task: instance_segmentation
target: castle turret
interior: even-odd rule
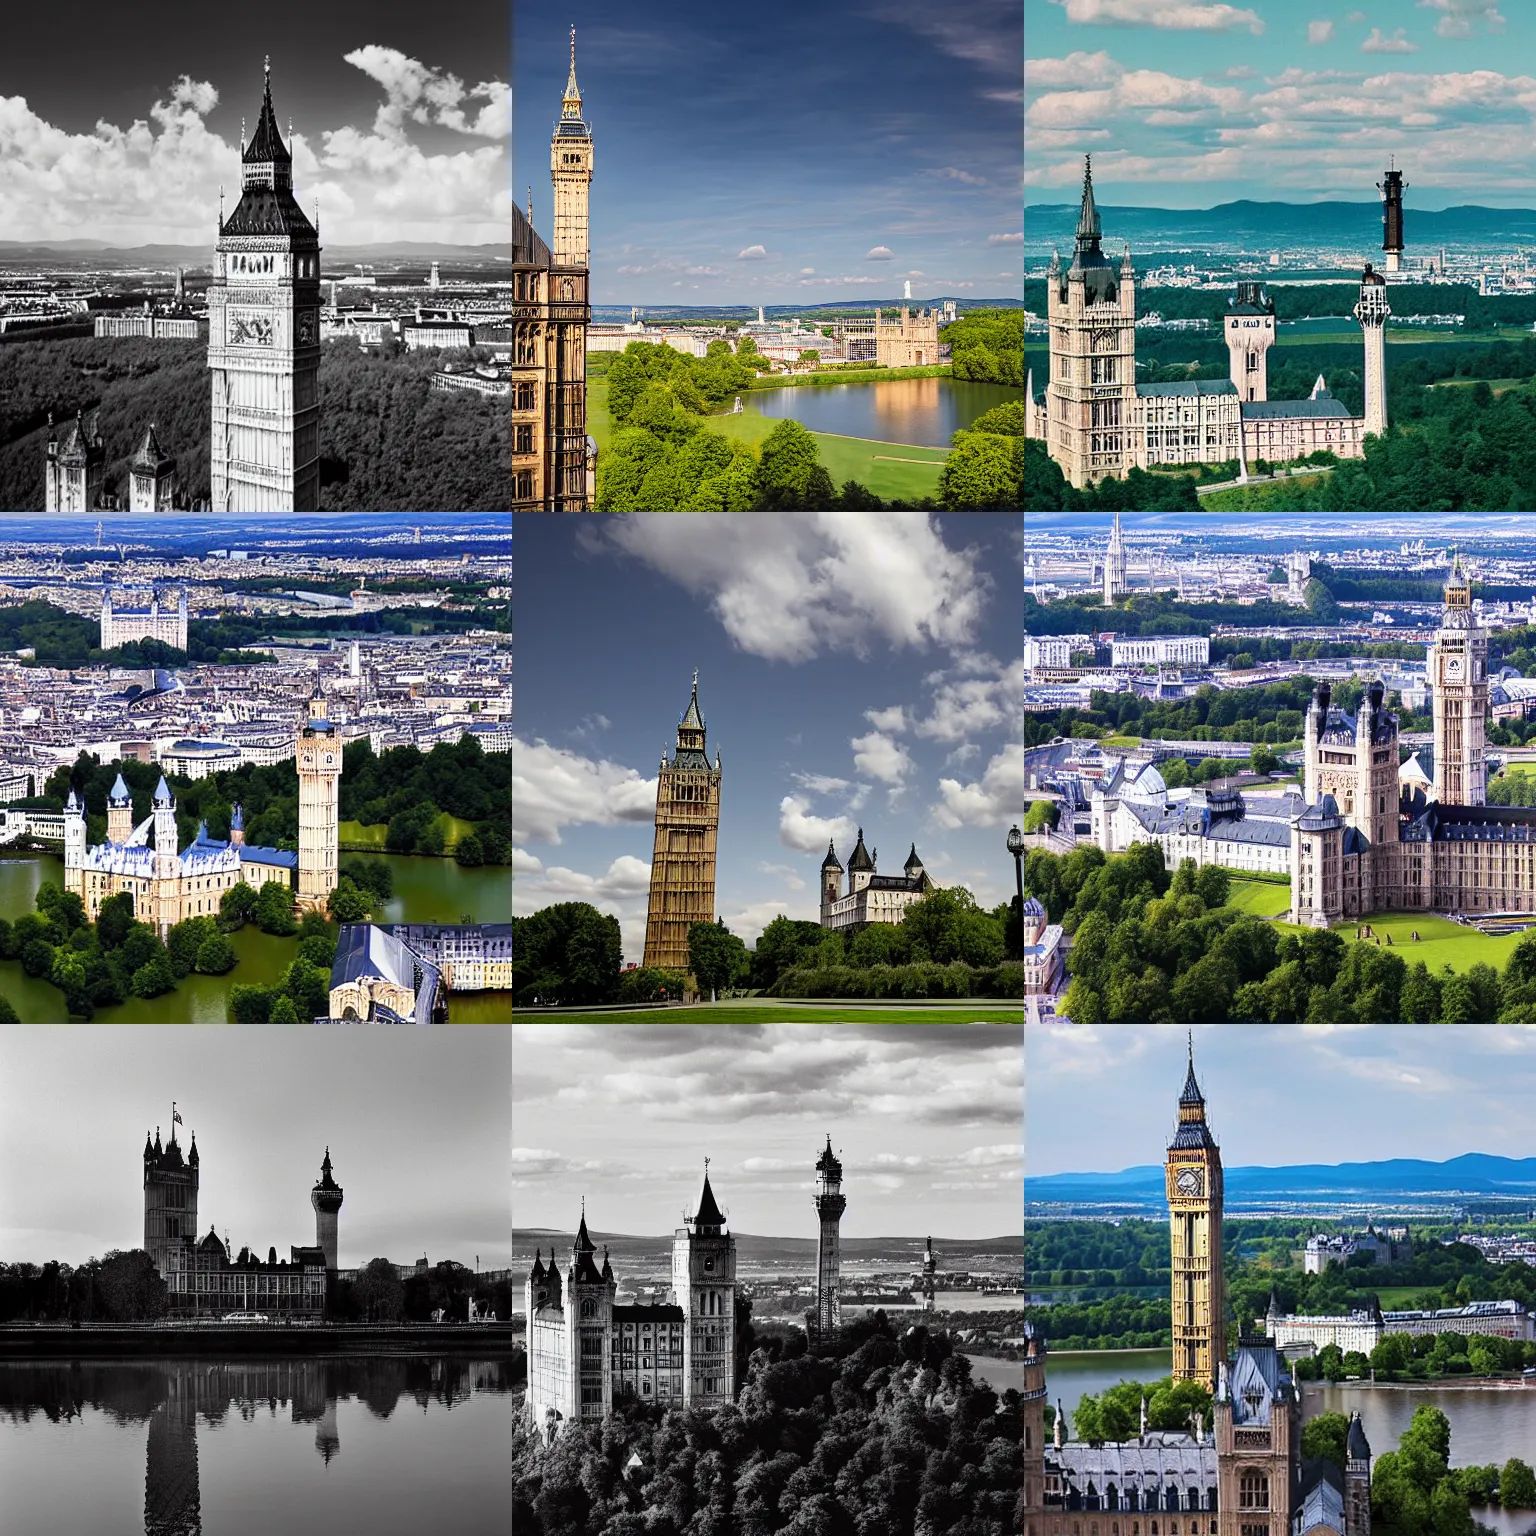
[[[65,803],[64,813],[66,889],[73,890],[78,894],[83,894],[83,870],[86,848],[85,808],[72,787]]]
[[[338,1214],[343,1202],[343,1189],[334,1180],[327,1145],[322,1166],[322,1178],[312,1187],[311,1202],[316,1214],[316,1244],[324,1251],[326,1271],[333,1274],[338,1269]]]
[[[1371,1498],[1370,1493],[1371,1451],[1358,1411],[1352,1413],[1346,1437],[1345,1488],[1345,1536],[1371,1536]]]
[[[567,1299],[564,1308],[566,1344],[565,1362],[570,1373],[569,1401],[574,1407],[574,1416],[583,1420],[606,1419],[612,1412],[613,1395],[612,1346],[616,1286],[610,1270],[606,1279],[595,1263],[595,1247],[589,1235],[583,1209],[580,1225],[573,1244]]]
[[[736,1387],[735,1370],[735,1244],[709,1182],[708,1159],[696,1214],[684,1218],[684,1227],[675,1230],[673,1253],[673,1290],[684,1315],[684,1406],[714,1408],[734,1401]]]
[[[110,790],[107,803],[107,839],[109,843],[120,845],[125,844],[132,830],[132,803],[131,794],[120,771]]]
[[[875,872],[875,863],[864,843],[861,826],[858,830],[856,846],[850,858],[848,866],[849,884],[849,895],[854,894],[868,885]]]
[[[144,1218],[144,1248],[163,1278],[167,1278],[174,1268],[169,1261],[170,1252],[195,1239],[198,1226],[197,1206],[200,1172],[195,1140],[189,1155],[184,1159],[174,1134],[175,1124],[173,1120],[171,1139],[162,1148],[158,1126],[153,1146],[147,1140],[143,1160]]]
[[[828,1135],[826,1146],[816,1162],[818,1181],[813,1201],[819,1218],[819,1227],[813,1343],[819,1346],[829,1344],[835,1337],[840,1327],[840,1220],[846,1208],[846,1199],[841,1192],[842,1164],[832,1151]]]
[[[1385,375],[1384,328],[1390,314],[1384,277],[1366,262],[1360,284],[1360,296],[1353,312],[1362,327],[1364,346],[1364,414],[1366,435],[1384,435],[1387,429],[1387,407]]]
[[[1267,352],[1276,340],[1275,305],[1260,282],[1238,282],[1235,298],[1229,303],[1224,319],[1225,338],[1229,353],[1229,371],[1232,382],[1242,401],[1267,401]]]
[[[832,905],[841,898],[841,891],[843,867],[836,854],[833,842],[829,838],[829,847],[821,867],[822,896],[821,913],[823,924],[828,919]]]

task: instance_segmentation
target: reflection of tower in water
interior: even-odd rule
[[[146,1536],[198,1536],[201,1531],[200,1500],[195,1421],[196,1409],[192,1368],[182,1367],[166,1371],[167,1396],[150,1415],[147,1439],[144,1524]]]
[[[326,1466],[338,1454],[340,1445],[336,1422],[336,1406],[334,1398],[328,1398],[316,1428],[315,1447]]]

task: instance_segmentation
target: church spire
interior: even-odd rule
[[[570,65],[567,83],[562,101],[562,119],[580,120],[582,100],[576,76],[575,51],[575,28],[572,24],[570,31]]]
[[[1079,250],[1090,249],[1098,251],[1101,234],[1101,222],[1094,198],[1091,175],[1091,155],[1085,155],[1085,170],[1080,215],[1076,231],[1076,243]]]

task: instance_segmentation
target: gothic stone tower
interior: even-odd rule
[[[589,199],[593,168],[592,130],[582,117],[582,101],[575,72],[575,30],[572,26],[570,69],[560,116],[552,135],[551,160],[554,206],[554,225],[550,273],[546,426],[552,482],[548,489],[551,511],[580,511],[586,508],[586,395],[585,372],[586,327],[590,321],[589,290]]]
[[[130,463],[130,512],[162,512],[172,510],[177,486],[177,459],[165,453],[159,442],[152,421],[146,428],[144,437]]]
[[[195,1239],[197,1231],[197,1203],[199,1183],[199,1159],[194,1135],[191,1148],[185,1158],[175,1137],[173,1125],[170,1139],[162,1149],[158,1128],[152,1145],[147,1134],[143,1157],[144,1217],[144,1247],[162,1276],[167,1272],[166,1254],[185,1239]]]
[[[1047,1348],[1045,1339],[1034,1324],[1027,1320],[1024,1324],[1025,1345],[1023,1399],[1023,1536],[1044,1536],[1044,1419]]]
[[[1472,610],[1470,578],[1464,574],[1458,556],[1444,591],[1445,605],[1441,623],[1428,654],[1428,677],[1432,695],[1435,791],[1442,805],[1481,805],[1486,803],[1486,723],[1488,710],[1487,635]]]
[[[722,770],[719,750],[712,768],[706,754],[706,728],[698,707],[696,670],[689,707],[678,727],[676,749],[670,763],[664,754],[660,764],[652,864],[643,965],[688,972],[688,932],[691,924],[714,922],[715,870]]]
[[[62,444],[56,438],[52,414],[49,414],[49,430],[46,445],[45,481],[45,512],[87,511],[95,508],[103,488],[106,455],[98,432],[93,432],[77,409],[76,419],[70,425]]]
[[[1370,1495],[1371,1451],[1359,1413],[1351,1414],[1346,1444],[1345,1487],[1345,1536],[1371,1536],[1371,1500]]]
[[[152,801],[154,851],[155,905],[153,915],[136,911],[135,915],[140,921],[157,921],[162,938],[178,918],[180,907],[180,864],[175,800],[162,773]]]
[[[1275,305],[1258,282],[1241,282],[1237,284],[1236,298],[1229,304],[1224,320],[1225,339],[1229,350],[1229,374],[1241,401],[1267,401],[1267,350],[1275,343]]]
[[[1222,1229],[1223,1179],[1219,1150],[1206,1123],[1204,1101],[1194,1075],[1191,1042],[1186,1081],[1179,1100],[1178,1128],[1166,1156],[1166,1186],[1171,1221],[1173,1369],[1174,1380],[1195,1380],[1214,1391],[1218,1367],[1225,1358],[1224,1294],[1221,1239]]]
[[[327,1145],[322,1166],[321,1179],[312,1187],[311,1202],[316,1214],[316,1245],[324,1251],[327,1272],[334,1272],[338,1267],[338,1214],[343,1202],[343,1190],[333,1179],[332,1166]]]
[[[595,1248],[586,1229],[584,1210],[575,1240],[564,1315],[566,1342],[564,1360],[570,1376],[567,1400],[572,1406],[572,1416],[582,1419],[604,1419],[611,1416],[613,1397],[612,1360],[613,1314],[617,1286],[606,1260],[602,1272],[595,1266]]]
[[[813,1200],[819,1219],[819,1227],[813,1345],[827,1345],[835,1338],[840,1326],[840,1221],[848,1203],[841,1192],[842,1165],[831,1149],[829,1135],[826,1146],[815,1164],[818,1174],[817,1192]]]
[[[107,839],[109,843],[120,845],[125,844],[132,832],[132,801],[131,794],[120,771],[110,791],[107,804]]]
[[[1362,275],[1359,298],[1354,312],[1362,327],[1364,346],[1364,410],[1366,434],[1384,435],[1387,428],[1385,376],[1384,327],[1390,314],[1384,277],[1367,262]]]
[[[684,1316],[684,1406],[710,1409],[724,1406],[734,1401],[736,1337],[735,1310],[735,1245],[709,1184],[706,1159],[705,1177],[696,1215],[684,1217],[685,1225],[674,1232],[673,1289]]]
[[[322,910],[338,879],[338,783],[342,768],[342,748],[333,725],[326,717],[326,703],[317,679],[308,707],[309,718],[300,730],[296,751],[299,786],[298,879],[297,903],[300,910]]]
[[[1216,1450],[1218,1455],[1217,1536],[1290,1536],[1293,1493],[1299,1477],[1300,1410],[1291,1380],[1271,1338],[1242,1338],[1230,1366],[1223,1360],[1214,1409]]]
[[[212,282],[209,289],[209,366],[212,377],[211,505],[214,512],[316,511],[319,499],[319,364],[320,250],[318,232],[299,207],[292,190],[292,155],[279,133],[272,105],[268,60],[266,86],[256,131],[242,155],[242,196],[227,221],[221,221]]]
[[[1119,512],[1116,512],[1113,526],[1106,552],[1103,579],[1103,603],[1107,608],[1128,594],[1127,558]]]
[[[1105,476],[1123,474],[1134,461],[1130,430],[1135,390],[1135,277],[1128,251],[1118,270],[1101,251],[1101,222],[1093,196],[1090,159],[1085,156],[1085,178],[1072,262],[1064,273],[1054,252],[1046,277],[1051,368],[1045,408],[1048,450],[1073,485],[1081,487]]]
[[[824,926],[827,922],[831,907],[841,898],[843,866],[836,855],[832,840],[829,838],[829,849],[821,867],[822,892],[821,917]]]

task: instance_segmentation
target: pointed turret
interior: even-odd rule
[[[265,61],[263,100],[255,132],[250,143],[243,151],[242,160],[246,167],[244,185],[291,186],[292,156],[279,131],[271,96],[270,56]],[[252,179],[252,169],[262,172],[261,180]]]
[[[1085,170],[1080,212],[1075,237],[1078,251],[1090,249],[1097,252],[1102,233],[1101,222],[1094,198],[1091,175],[1091,155],[1085,155]]]
[[[712,1232],[717,1236],[726,1219],[719,1208],[714,1196],[706,1167],[698,1209],[692,1221],[696,1231],[700,1233]]]
[[[154,1155],[154,1150],[151,1144],[149,1133],[146,1131],[146,1144],[144,1150],[143,1156],[146,1161],[153,1159]]]
[[[850,874],[856,871],[871,871],[876,867],[864,843],[862,826],[858,830],[856,847],[849,860],[848,869]]]
[[[120,771],[116,777],[109,793],[108,806],[118,806],[131,804],[131,794]]]
[[[1188,1063],[1186,1079],[1179,1100],[1181,1106],[1199,1105],[1203,1107],[1204,1101],[1194,1073],[1192,1050],[1192,1032],[1188,1041]]]
[[[545,1278],[545,1272],[541,1258],[540,1249],[536,1247],[535,1258],[529,1273],[530,1280],[537,1281]]]
[[[572,1284],[601,1284],[603,1279],[594,1262],[595,1247],[589,1235],[583,1209],[580,1224],[573,1245]]]
[[[705,726],[699,711],[697,693],[698,673],[696,668],[693,675],[692,693],[689,706],[681,722],[682,725],[703,730]]]
[[[192,1135],[191,1144],[187,1159],[188,1166],[193,1167],[198,1166],[200,1160],[195,1140],[195,1131]]]
[[[843,867],[835,852],[833,841],[829,838],[829,848],[821,866],[822,870],[834,869],[841,875]]]
[[[904,866],[906,873],[910,876],[914,870],[920,871],[923,867],[922,862],[915,850],[915,842],[913,842],[907,859]]]
[[[612,1270],[607,1246],[605,1244],[604,1251],[604,1259],[601,1271],[601,1277],[606,1282],[613,1283],[615,1278]]]
[[[156,1128],[153,1152],[157,1158],[163,1155],[162,1144],[158,1125]]]
[[[574,24],[570,30],[570,64],[567,84],[562,99],[562,119],[580,120],[582,101],[576,75],[575,51],[576,51]]]
[[[153,797],[153,803],[156,807],[163,806],[174,806],[174,800],[163,773],[159,781]]]

